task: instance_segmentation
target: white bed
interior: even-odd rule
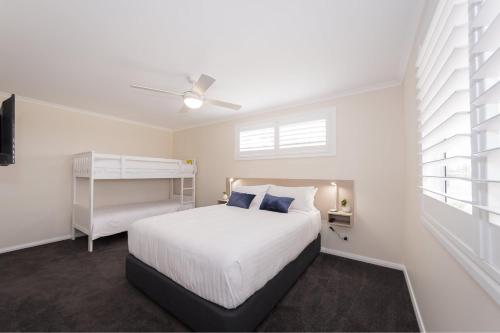
[[[94,209],[93,228],[93,235],[94,239],[112,235],[122,232],[127,231],[134,221],[147,217],[165,214],[178,211],[181,207],[181,204],[179,200],[170,200],[166,201],[151,202],[141,203],[137,203],[122,205],[105,206]]]
[[[250,210],[222,205],[216,205],[147,218],[136,222],[130,227],[128,235],[129,252],[141,261],[154,268],[180,285],[201,297],[228,309],[236,308],[271,279],[284,267],[299,255],[317,236],[321,227],[320,213],[316,210],[309,212],[291,210],[288,214],[278,213],[255,209]]]
[[[195,160],[183,160],[143,157],[122,155],[102,154],[91,151],[73,155],[73,186],[72,239],[75,239],[75,231],[78,230],[88,235],[88,251],[93,252],[93,240],[121,232],[126,231],[131,223],[138,219],[179,210],[194,208],[195,204],[196,185],[195,176],[197,169]],[[118,205],[100,208],[95,208],[99,205],[94,200],[94,192],[96,183],[100,180],[132,180],[144,179],[171,179],[168,183],[170,201],[157,203]],[[179,180],[180,184],[179,194],[174,194],[174,180]]]

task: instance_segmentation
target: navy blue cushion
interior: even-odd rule
[[[294,198],[286,197],[281,197],[273,196],[269,194],[266,194],[260,206],[260,210],[265,210],[277,212],[282,213],[288,213],[288,210]]]
[[[248,209],[252,201],[255,197],[257,195],[253,194],[243,193],[233,191],[231,194],[227,204],[229,206],[233,206]]]

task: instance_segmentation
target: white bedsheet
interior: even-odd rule
[[[132,223],[142,218],[174,212],[179,210],[181,206],[180,201],[176,200],[171,200],[167,201],[138,203],[122,205],[106,206],[94,209],[93,228],[93,239],[111,235],[122,232],[127,231]]]
[[[128,233],[129,252],[134,256],[201,297],[229,309],[237,307],[263,286],[285,266],[299,255],[305,247],[317,237],[321,227],[321,219],[319,211],[309,212],[292,211],[287,214],[258,210],[250,210],[222,205],[217,205],[143,219],[133,224]]]

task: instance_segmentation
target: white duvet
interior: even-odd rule
[[[229,309],[236,308],[271,279],[285,266],[299,255],[305,247],[317,237],[321,227],[321,219],[318,211],[310,212],[291,211],[287,214],[258,210],[250,210],[222,205],[216,205],[147,218],[134,223],[130,228],[128,234],[129,251],[134,256],[157,270],[182,286],[203,298]]]

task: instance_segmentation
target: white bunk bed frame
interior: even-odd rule
[[[180,195],[174,195],[174,183],[170,181],[170,198],[180,198],[180,210],[194,208],[195,206],[195,177],[197,169],[195,160],[183,160],[130,156],[122,155],[102,154],[91,151],[73,155],[73,192],[72,223],[71,236],[74,241],[75,237],[75,232],[77,229],[88,236],[88,251],[93,252],[93,240],[98,238],[93,233],[93,225],[95,207],[94,198],[94,186],[96,180],[129,179],[180,179]],[[82,207],[77,202],[77,193],[78,179],[88,179],[88,206],[83,214],[76,210]],[[184,191],[191,191],[190,200],[186,201],[184,195]],[[191,179],[191,187],[185,187],[184,179]]]

